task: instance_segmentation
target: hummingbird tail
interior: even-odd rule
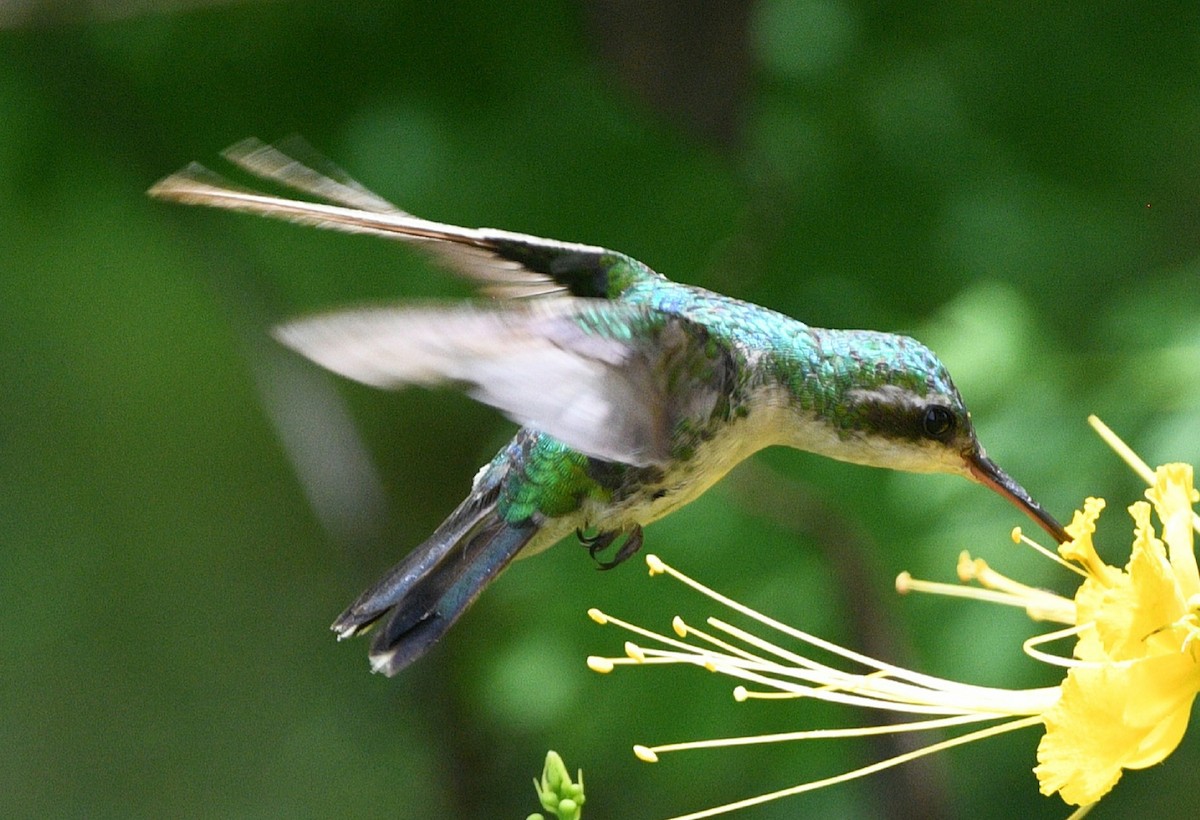
[[[364,632],[383,617],[388,616],[372,642],[370,657],[373,670],[392,676],[424,655],[451,627],[485,588],[517,555],[541,529],[532,519],[513,524],[496,512],[497,481],[491,487],[478,487],[436,531],[378,582],[364,592],[332,625],[340,640]]]

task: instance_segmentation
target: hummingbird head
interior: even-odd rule
[[[1070,540],[1063,527],[1032,498],[1027,491],[988,457],[977,438],[970,415],[942,362],[927,348],[909,337],[858,332],[855,348],[840,351],[847,376],[839,380],[841,388],[829,417],[836,431],[835,452],[827,453],[843,460],[906,471],[955,473],[990,488],[1027,514],[1059,543]]]

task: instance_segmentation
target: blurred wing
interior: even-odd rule
[[[280,326],[274,334],[283,343],[331,371],[370,385],[393,388],[409,385],[457,384],[478,400],[498,408],[515,421],[547,433],[589,456],[641,466],[665,463],[671,455],[673,437],[683,416],[706,421],[728,396],[733,360],[722,346],[709,344],[705,330],[682,318],[599,300],[564,299],[479,306],[432,306],[361,309],[316,316]]]
[[[620,254],[601,248],[491,229],[471,229],[425,220],[412,216],[365,188],[297,138],[276,147],[251,138],[231,146],[222,153],[233,165],[258,178],[322,201],[314,202],[280,197],[241,187],[195,163],[153,185],[148,193],[157,198],[257,214],[344,232],[373,234],[418,244],[453,271],[482,284],[487,293],[510,298],[559,294],[598,298],[614,298],[633,276],[658,277],[654,272]],[[620,287],[608,275],[619,264],[623,272]],[[292,155],[306,154],[304,161]]]
[[[252,137],[243,140],[223,150],[221,155],[232,164],[254,176],[325,202],[370,212],[410,215],[368,189],[298,136],[292,136],[272,145]]]

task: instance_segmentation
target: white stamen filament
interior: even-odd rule
[[[1005,733],[1040,724],[1041,716],[1031,716],[1013,720],[902,754],[832,777],[804,783],[799,785],[692,813],[675,817],[670,820],[698,820],[818,789],[870,775],[907,762],[957,746]]]
[[[1068,561],[1056,552],[1045,547],[1024,535],[1021,527],[1017,526],[1012,529],[1011,537],[1015,543],[1023,544],[1032,548],[1039,553],[1064,568],[1084,578],[1088,577],[1086,572],[1076,565]]]
[[[1032,590],[1028,593],[1005,592],[994,589],[980,588],[915,579],[907,571],[897,575],[896,588],[899,593],[917,592],[985,601],[1001,605],[1015,607],[1044,616],[1037,620],[1059,620],[1058,616],[1063,610],[1061,602],[1066,601],[1055,594],[1039,590]]]

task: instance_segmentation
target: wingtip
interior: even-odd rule
[[[178,200],[187,191],[199,185],[201,176],[212,173],[202,165],[193,161],[183,168],[158,180],[147,189],[146,193],[152,198],[170,200]]]
[[[294,342],[295,328],[295,321],[289,321],[271,327],[269,331],[270,336],[277,342],[284,346],[294,350],[296,349]]]
[[[230,202],[254,193],[235,184],[198,162],[193,161],[181,169],[159,180],[147,189],[147,195],[156,199],[186,204],[233,207]]]
[[[237,165],[239,159],[253,154],[271,146],[255,136],[249,136],[238,141],[228,146],[220,152],[222,157],[229,161],[233,164]]]

